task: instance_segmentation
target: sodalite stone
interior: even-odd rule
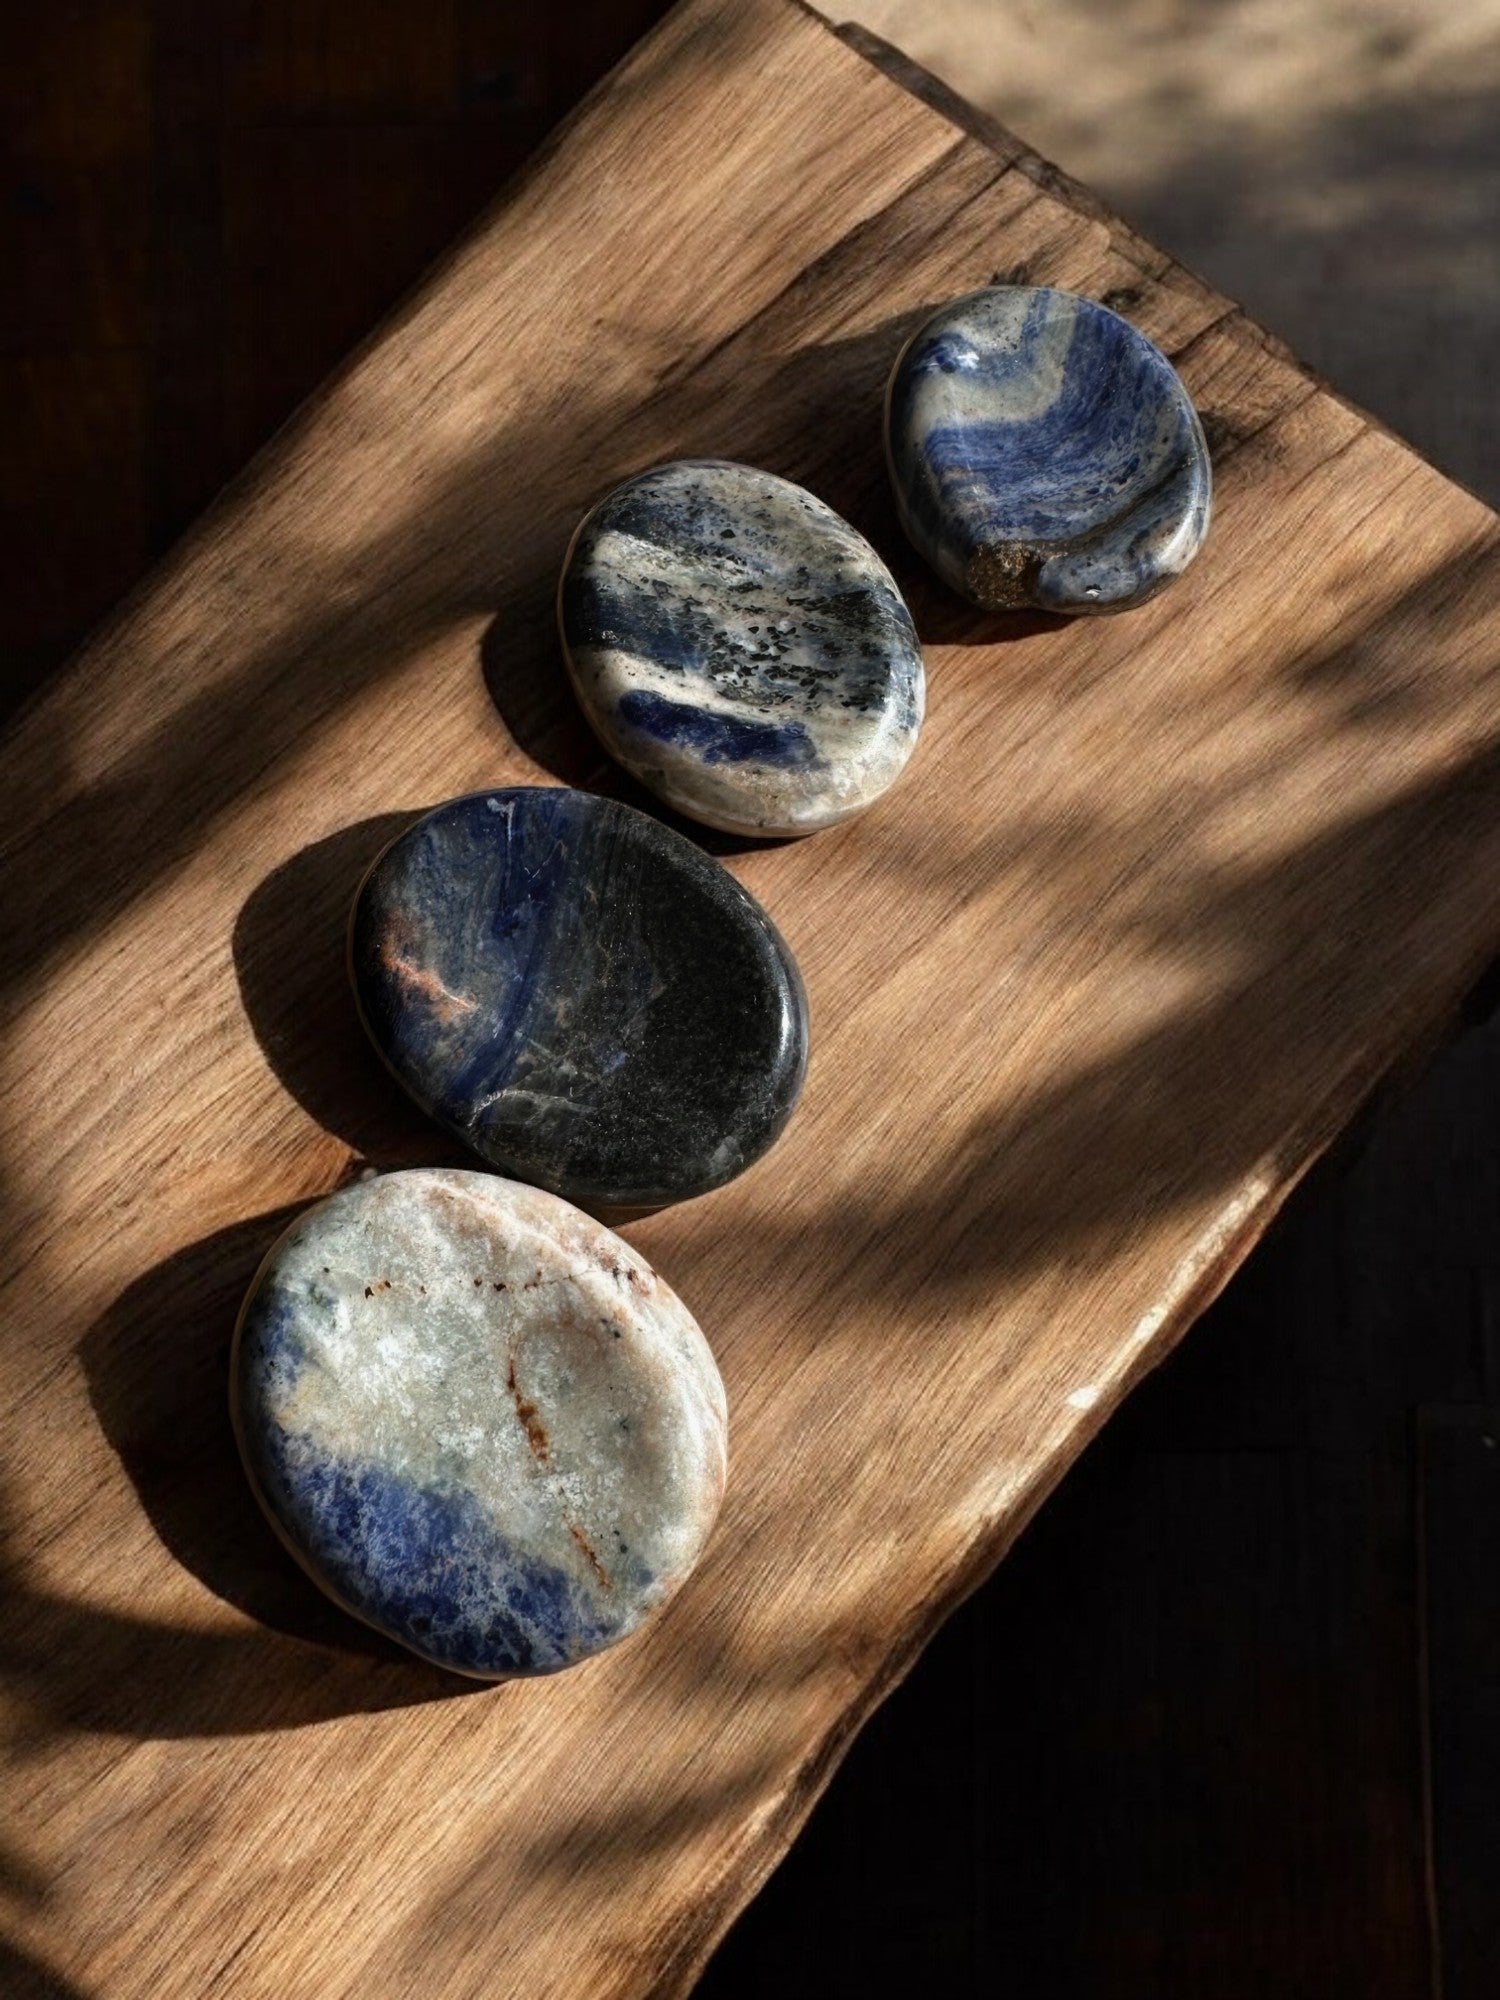
[[[898,511],[914,546],[955,591],[986,608],[1032,607],[1067,613],[1119,611],[1144,602],[1185,568],[1207,536],[1211,498],[1210,461],[1201,425],[1185,389],[1165,356],[1126,320],[1094,302],[1058,290],[1000,286],[968,295],[945,307],[916,332],[894,365],[886,399],[886,442]]]
[[[797,835],[831,825],[868,805],[895,780],[915,747],[924,711],[925,683],[920,644],[896,583],[871,546],[831,509],[807,491],[762,470],[725,461],[691,460],[656,466],[615,489],[584,519],[568,552],[558,598],[563,647],[582,706],[609,753],[674,808],[709,825],[735,832]]]
[[[641,1209],[699,1194],[728,1181],[767,1150],[792,1114],[807,1058],[806,1000],[795,962],[765,912],[725,869],[683,836],[622,803],[563,788],[516,788],[466,796],[439,807],[398,838],[376,862],[357,896],[351,923],[351,967],[360,1013],[379,1053],[424,1110],[497,1169],[598,1207]]]
[[[348,1611],[438,1665],[481,1678],[552,1672],[623,1639],[684,1580],[709,1536],[724,1488],[727,1443],[725,1391],[706,1341],[680,1300],[620,1238],[551,1195],[477,1172],[416,1170],[355,1184],[303,1214],[276,1243],[256,1276],[239,1318],[232,1364],[232,1407],[237,1437],[253,1487],[282,1539],[318,1584]]]

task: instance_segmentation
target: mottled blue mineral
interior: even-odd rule
[[[1055,289],[1003,286],[972,293],[946,306],[919,329],[897,359],[887,391],[886,447],[899,515],[914,546],[952,589],[981,606],[1081,613],[1117,612],[1143,603],[1183,571],[1204,542],[1211,512],[1211,470],[1202,427],[1186,390],[1166,357],[1125,318],[1090,300]]]

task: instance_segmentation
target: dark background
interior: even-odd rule
[[[705,1996],[984,1993],[1247,2000],[1257,1995],[1467,2000],[1500,1992],[1500,1037],[1484,990],[1426,1068],[1395,1085],[1293,1200],[1281,1223],[1176,1356],[1134,1396],[989,1585],[956,1616],[860,1740],[794,1852],[724,1945],[701,1987]],[[12,11],[3,41],[3,447],[3,698],[9,709],[41,681],[659,11],[655,4],[481,5],[475,0],[91,0]]]

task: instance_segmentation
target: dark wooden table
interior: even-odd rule
[[[1500,1971],[1500,1039],[1482,991],[1456,1035],[1317,1172],[1185,1349],[1140,1389],[996,1576],[949,1625],[865,1733],[801,1842],[721,1950],[701,1989],[712,1996],[997,1990],[1025,1994],[1410,1997],[1489,1995]],[[38,683],[660,9],[648,3],[490,9],[456,0],[188,6],[180,0],[100,0],[28,11],[5,38],[6,216],[4,694],[12,704]],[[0,1956],[0,1990],[21,2000],[62,1989]],[[23,1904],[41,1888],[3,1864],[0,1895]]]

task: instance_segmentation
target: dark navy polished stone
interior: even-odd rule
[[[331,1598],[358,1617],[435,1663],[482,1679],[554,1671],[624,1638],[676,1589],[696,1561],[718,1514],[726,1467],[725,1391],[706,1341],[684,1306],[632,1249],[597,1222],[546,1192],[475,1171],[415,1170],[361,1181],[303,1213],[273,1247],[252,1284],[237,1327],[230,1375],[233,1423],[251,1485],[285,1544]]]
[[[967,295],[945,307],[918,330],[895,362],[886,397],[886,443],[898,511],[908,536],[945,582],[968,599],[988,608],[1034,607],[1054,612],[1093,613],[1123,610],[1144,602],[1185,569],[1207,536],[1212,474],[1202,427],[1187,392],[1166,357],[1127,320],[1091,300],[1047,288],[997,287]]]
[[[926,701],[923,659],[913,622],[892,576],[872,546],[817,495],[759,468],[721,460],[681,460],[649,468],[607,494],[582,522],[569,550],[558,595],[563,648],[583,709],[611,755],[678,811],[732,832],[797,835],[835,824],[875,801],[900,774],[915,747]]]
[[[796,965],[768,916],[730,874],[685,837],[620,802],[564,788],[513,788],[463,797],[439,807],[398,838],[376,862],[357,896],[351,922],[351,970],[362,1018],[380,1054],[421,1107],[497,1169],[571,1198],[612,1208],[653,1206],[702,1193],[730,1180],[769,1148],[789,1118],[802,1084],[807,1054],[806,1002]]]

